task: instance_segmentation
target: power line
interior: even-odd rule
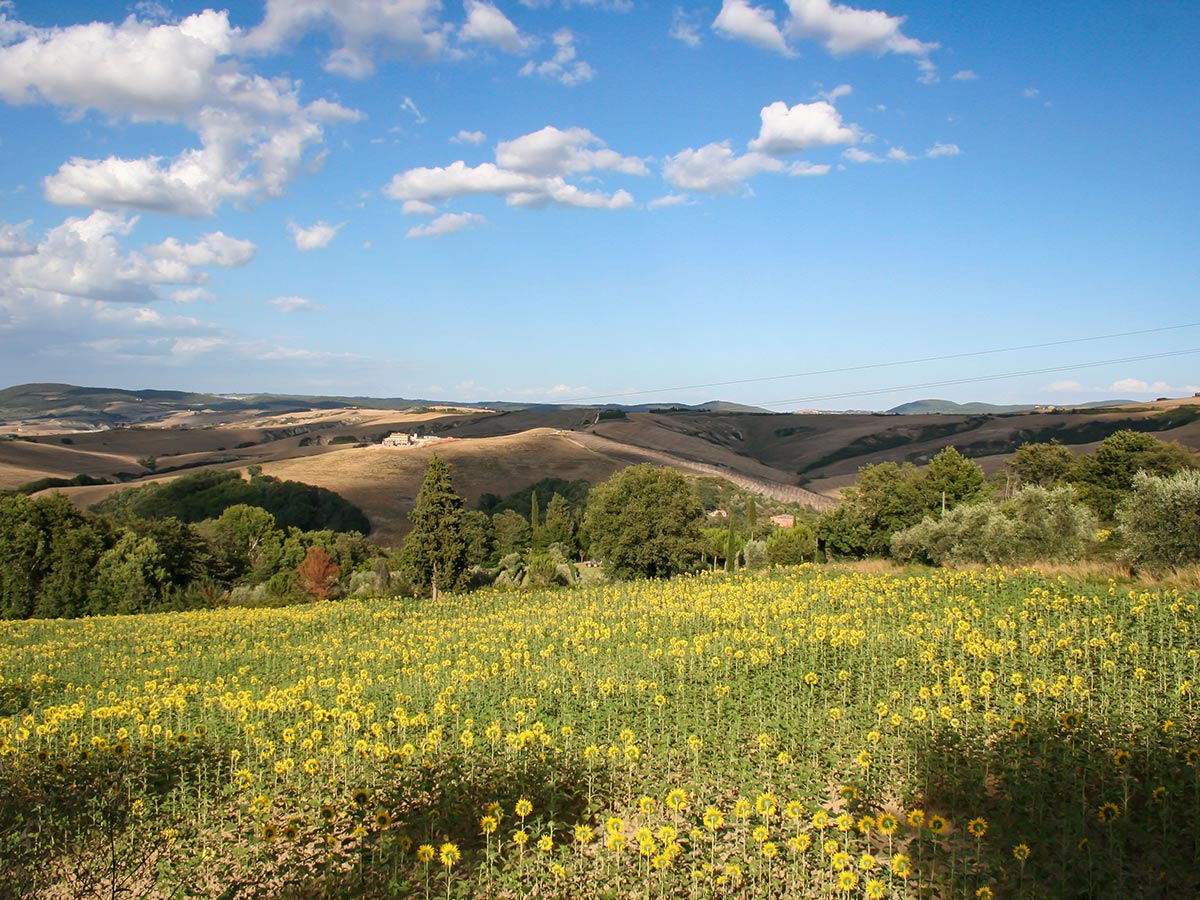
[[[752,405],[767,406],[814,402],[937,387],[984,382],[1033,375],[1060,372],[1147,360],[1181,356],[1200,352],[1200,348],[1189,349],[1137,356],[1104,360],[997,374],[865,390],[850,391],[807,397],[756,403]]]
[[[1111,334],[992,349],[828,369],[781,375],[653,389],[639,390],[581,397],[563,400],[564,403],[580,403],[600,400],[748,384],[822,375],[838,374],[922,363],[943,361],[1027,350],[1053,347],[1200,327],[1200,323],[1183,324]],[[966,383],[966,381],[950,381],[927,385],[918,385],[913,387],[933,386]],[[855,396],[860,394],[837,394],[830,397]],[[888,391],[882,390],[865,393],[884,393]],[[778,401],[783,403],[804,401]],[[1062,371],[1053,369],[1045,371]]]

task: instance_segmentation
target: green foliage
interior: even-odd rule
[[[0,618],[16,619],[32,616],[75,616],[85,612],[93,568],[111,541],[104,524],[75,509],[63,494],[53,495],[35,500],[20,494],[0,498]]]
[[[166,482],[146,485],[121,491],[95,505],[94,510],[97,514],[148,519],[176,518],[184,522],[194,523],[218,517],[229,507],[240,504],[258,507],[271,513],[282,528],[295,527],[305,530],[327,529],[369,533],[370,524],[361,510],[332,491],[295,481],[282,481],[268,476],[256,475],[246,482],[237,471],[206,469]]]
[[[1075,495],[1072,487],[1047,488],[1031,485],[1017,491],[1012,498],[1001,503],[985,502],[961,505],[940,517],[928,516],[920,523],[894,535],[891,542],[892,553],[898,559],[923,561],[938,564],[958,563],[1017,564],[1035,561],[1074,561],[1084,556],[1095,543],[1097,520],[1088,508],[1074,502]]]
[[[532,531],[528,521],[524,516],[512,509],[506,509],[493,515],[491,519],[495,538],[495,553],[497,558],[501,559],[513,553],[522,554],[532,545]]]
[[[491,517],[479,510],[464,510],[462,514],[463,535],[466,541],[468,565],[472,567],[486,567],[492,564],[495,551],[496,539]]]
[[[1131,495],[1117,509],[1117,519],[1127,558],[1135,565],[1151,568],[1178,567],[1200,563],[1200,470],[1188,469],[1164,476],[1141,472],[1134,476]]]
[[[619,579],[640,577],[655,578],[667,577],[695,568],[701,556],[700,529],[703,510],[693,487],[681,474],[672,470],[645,464],[627,468],[591,491],[584,527],[590,539],[591,554],[604,561],[609,575]]]
[[[435,455],[430,462],[414,510],[408,515],[413,527],[404,544],[401,558],[417,583],[428,586],[435,600],[442,591],[459,589],[465,582],[468,566],[468,547],[462,519],[463,500],[453,490],[450,466]]]
[[[97,614],[120,614],[148,612],[158,607],[170,582],[165,556],[153,537],[140,537],[132,532],[126,532],[98,561],[88,603],[90,612]]]
[[[559,544],[567,555],[573,555],[578,549],[577,533],[578,529],[577,523],[569,503],[563,495],[555,493],[547,505],[544,522],[539,530],[538,545],[546,548]]]
[[[981,498],[987,489],[982,470],[952,447],[946,447],[923,471],[908,463],[901,465],[890,462],[860,468],[858,484],[845,492],[843,504],[820,517],[816,533],[831,555],[859,557],[888,555],[893,534],[919,523],[924,516],[935,511],[950,511],[960,504]]]
[[[1018,448],[1013,457],[1006,464],[1010,471],[1019,478],[1022,484],[1047,487],[1064,482],[1075,464],[1075,457],[1069,449],[1056,441],[1045,443],[1027,443]]]
[[[811,527],[802,523],[797,523],[791,528],[780,528],[771,533],[766,542],[767,564],[774,566],[797,565],[814,559],[817,549],[817,534]]]
[[[1149,434],[1124,429],[1108,437],[1090,454],[1079,459],[1069,479],[1077,487],[1081,500],[1089,506],[1105,521],[1112,521],[1120,504],[1133,490],[1134,477],[1140,470],[1157,475],[1170,475],[1186,468],[1200,466],[1200,459],[1195,452],[1176,443],[1163,442]]]
[[[85,474],[79,474],[70,478],[54,477],[45,477],[25,483],[16,488],[15,492],[29,495],[53,488],[81,486],[93,486],[113,483],[109,479],[97,477]]]
[[[583,479],[567,480],[556,478],[545,478],[529,486],[502,498],[494,494],[486,493],[480,496],[478,508],[492,516],[507,510],[513,510],[525,516],[530,512],[534,493],[542,497],[551,496],[557,493],[565,498],[573,512],[579,513],[586,507],[591,483]]]
[[[282,560],[284,533],[277,528],[274,516],[261,508],[238,504],[227,509],[216,519],[201,524],[200,531],[210,542],[216,558],[215,565],[222,578],[255,583],[264,581],[277,571]]]

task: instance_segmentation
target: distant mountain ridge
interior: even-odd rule
[[[1084,403],[1055,405],[1043,404],[996,405],[983,402],[958,403],[953,401],[937,399],[924,399],[899,405],[886,411],[888,414],[905,415],[947,414],[960,415],[1002,414],[1006,413],[1023,412],[1043,408],[1089,408],[1131,405],[1140,401],[1130,400],[1107,400]]]

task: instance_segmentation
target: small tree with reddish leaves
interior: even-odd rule
[[[307,549],[305,558],[296,568],[299,589],[319,602],[328,599],[334,583],[340,575],[340,569],[323,547],[314,546]]]

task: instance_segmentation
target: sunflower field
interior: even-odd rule
[[[487,592],[428,601],[390,599],[88,619],[0,622],[0,897],[316,898],[320,897],[861,898],[1183,897],[1200,894],[1200,651],[1196,594],[1107,584],[1085,587],[1019,570],[877,576],[809,566],[754,575],[714,575],[533,593]]]

